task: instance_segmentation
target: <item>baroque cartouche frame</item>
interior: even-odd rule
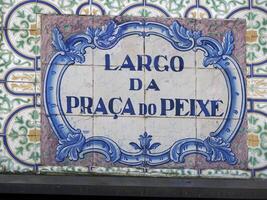
[[[211,37],[203,36],[201,32],[189,30],[176,21],[169,26],[157,22],[143,21],[131,21],[118,24],[111,19],[106,25],[100,28],[88,27],[85,33],[74,34],[65,40],[57,27],[52,30],[53,45],[57,51],[51,60],[46,71],[44,82],[44,90],[43,94],[45,111],[49,118],[49,122],[59,142],[56,152],[56,161],[61,162],[68,158],[69,160],[76,161],[84,158],[85,154],[92,152],[100,153],[106,156],[106,161],[124,164],[130,166],[155,166],[173,162],[180,163],[185,161],[185,157],[191,154],[200,154],[206,157],[207,162],[213,162],[224,161],[234,166],[237,162],[236,155],[232,152],[231,143],[238,132],[245,115],[246,101],[245,81],[243,77],[242,71],[239,65],[232,55],[234,47],[234,34],[230,31],[226,32],[222,43]],[[139,144],[132,142],[129,143],[135,150],[131,152],[123,150],[117,143],[110,138],[99,136],[94,136],[86,139],[80,129],[73,128],[65,116],[61,107],[59,90],[64,73],[70,65],[85,62],[85,49],[88,48],[108,49],[113,48],[121,39],[133,35],[138,35],[144,37],[155,35],[166,40],[178,51],[200,50],[204,52],[203,67],[213,66],[220,69],[224,76],[228,90],[228,104],[225,119],[215,131],[209,134],[207,138],[203,140],[195,138],[186,138],[176,141],[167,149],[158,153],[156,149],[161,143],[151,143],[153,137],[145,133],[139,136]],[[58,63],[64,64],[59,68]]]

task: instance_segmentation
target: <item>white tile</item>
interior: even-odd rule
[[[105,59],[107,54],[110,55],[110,65],[115,67],[120,66],[123,64],[125,59],[127,55],[129,56],[134,66],[137,68],[138,62],[137,54],[138,55],[143,55],[144,53],[144,41],[143,37],[135,35],[131,35],[123,38],[113,47],[109,49],[105,50],[104,50],[97,48],[93,50],[93,53],[94,65],[99,65],[106,66],[107,63],[106,63]]]
[[[159,65],[163,67],[163,66],[167,65],[169,67],[169,71],[171,71],[171,61],[173,61],[175,69],[178,71],[182,69],[182,65],[184,69],[193,68],[195,68],[195,53],[193,50],[187,51],[183,51],[175,49],[170,42],[158,36],[152,35],[151,35],[145,38],[145,53],[153,57],[151,58],[154,58],[159,55],[165,56],[164,58],[160,57],[159,61]],[[154,63],[155,59],[153,59],[153,63]]]
[[[202,102],[203,107],[202,110],[200,104],[196,104],[197,108],[197,117],[201,117],[224,118],[226,115],[228,107],[228,101],[229,101],[227,85],[223,72],[219,69],[197,69],[197,83],[196,98]],[[214,105],[218,105],[218,109],[212,109],[212,104]],[[207,113],[204,112],[206,107],[207,109]]]
[[[112,118],[114,117],[109,117],[95,116],[94,119],[94,136],[102,136],[107,137],[111,139],[120,146],[124,150],[133,152],[136,151],[129,143],[132,142],[139,144],[139,140],[138,139],[140,135],[144,133],[144,118],[142,117],[120,117],[116,119]]]
[[[204,140],[205,139],[213,133],[217,132],[215,131],[218,130],[219,130],[220,126],[226,121],[223,119],[211,119],[201,118],[197,118],[197,138],[200,139]]]
[[[88,138],[93,136],[93,117],[91,116],[72,116],[66,115],[66,118],[74,130],[80,130],[85,137]]]
[[[92,114],[82,107],[83,102],[82,98],[84,98],[84,103],[85,107],[88,106],[89,102],[89,98],[93,98],[93,70],[92,66],[86,66],[70,65],[66,70],[63,75],[62,82],[61,80],[60,95],[61,103],[63,110],[64,113],[70,115],[92,115]],[[67,110],[67,99],[69,99],[69,108],[72,107],[71,110]],[[75,104],[77,100],[78,105],[76,106]]]
[[[93,65],[93,51],[94,51],[91,47],[87,47],[85,50],[86,52],[84,56],[85,56],[85,60],[83,64],[82,62],[82,65],[86,65],[89,66]]]
[[[196,72],[195,69],[185,69],[180,72],[159,72],[157,71],[145,72],[145,100],[146,104],[156,103],[157,107],[157,113],[153,116],[172,117],[195,117],[189,114],[191,110],[190,103],[190,99],[193,100],[195,99]],[[166,102],[166,108],[170,110],[165,112],[163,108],[163,103]],[[153,85],[157,85],[150,89],[151,82],[152,80]],[[171,109],[171,104],[174,104],[174,107]],[[159,90],[153,89],[158,88]],[[181,108],[178,107],[181,106]]]
[[[176,141],[187,138],[196,138],[196,119],[194,118],[156,118],[148,117],[150,118],[145,118],[145,129],[147,133],[153,136],[153,142],[158,142],[161,144],[156,150],[156,152],[165,150],[172,146]]]
[[[123,109],[129,98],[135,110],[135,115],[139,115],[139,104],[144,102],[144,90],[143,86],[140,90],[130,90],[130,79],[139,79],[143,84],[144,73],[139,71],[127,71],[129,70],[113,71],[105,70],[104,66],[94,66],[94,95],[95,107],[97,107],[98,102],[101,97],[105,103],[107,108],[109,103],[112,98],[121,98],[121,100],[115,100],[113,103],[114,112],[122,114]],[[130,116],[131,114],[125,112],[124,116]],[[96,115],[103,115],[101,113],[96,112]],[[108,115],[115,115],[109,112]]]

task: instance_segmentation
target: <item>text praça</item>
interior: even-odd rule
[[[112,97],[99,97],[97,100],[89,96],[82,96],[78,97],[74,96],[66,96],[66,113],[70,114],[74,112],[87,115],[125,115],[166,116],[192,116],[215,117],[221,117],[224,113],[220,108],[224,102],[220,99],[214,100],[204,99],[186,99],[174,97],[172,98],[166,98],[162,97],[157,101],[158,103],[151,102],[147,103],[141,102],[137,102],[133,99],[127,98],[122,99],[120,96]],[[137,55],[135,60],[128,55],[126,55],[120,66],[114,66],[112,63],[110,54],[105,54],[105,66],[104,70],[109,71],[123,70],[134,71],[144,71],[148,72],[154,70],[160,72],[165,72],[167,71],[175,73],[180,72],[184,69],[184,61],[182,57],[178,56],[174,56],[169,59],[166,55],[158,55],[153,57],[149,55]],[[142,89],[143,85],[141,79],[135,78],[130,78],[127,90],[134,92]],[[144,89],[156,92],[160,92],[161,89],[159,85],[153,78]]]

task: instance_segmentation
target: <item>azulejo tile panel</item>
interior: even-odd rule
[[[38,168],[38,164],[34,166],[33,162],[26,166],[24,162],[29,161],[29,156],[24,157],[19,154],[20,159],[13,157],[3,140],[3,128],[7,123],[10,127],[14,122],[15,116],[25,109],[31,111],[38,109],[37,105],[40,105],[40,97],[39,93],[40,83],[40,71],[41,63],[39,58],[40,52],[40,42],[36,42],[40,36],[41,30],[40,17],[40,13],[47,14],[51,13],[56,14],[72,14],[95,15],[111,14],[112,15],[130,15],[146,17],[159,16],[165,16],[199,18],[241,18],[246,20],[247,24],[247,30],[246,39],[247,43],[246,54],[247,73],[249,78],[247,90],[248,94],[248,124],[249,168],[253,170],[252,176],[256,175],[257,179],[266,177],[266,159],[263,146],[261,144],[264,140],[264,125],[267,115],[267,110],[265,80],[267,78],[266,63],[266,32],[264,28],[266,25],[266,1],[249,0],[233,1],[213,1],[209,0],[193,1],[176,1],[168,0],[164,1],[150,0],[138,1],[140,0],[125,1],[73,0],[48,1],[22,0],[4,0],[0,2],[0,20],[2,36],[0,50],[1,108],[0,107],[1,117],[0,149],[1,171],[32,171]],[[205,176],[209,175],[215,177],[220,173],[224,177],[242,177],[244,173],[229,170],[225,172],[219,169],[215,170],[213,168],[208,174],[203,171],[197,172]],[[88,172],[87,168],[83,169],[75,167],[56,167],[42,166],[39,170],[47,172],[70,172],[79,171]],[[15,149],[19,147],[15,145],[20,141],[15,139],[14,144]],[[24,47],[17,47],[18,44],[22,45],[24,42]],[[29,115],[25,114],[26,119],[30,119]],[[250,170],[245,171],[250,177]],[[10,38],[13,38],[11,42],[6,41]],[[40,118],[35,120],[40,124]],[[192,174],[197,173],[192,170]],[[253,121],[251,116],[256,119]],[[38,159],[34,162],[39,163]],[[33,95],[35,90],[37,94]],[[173,172],[178,174],[181,172]]]
[[[171,172],[173,168],[191,169],[210,168],[230,168],[247,169],[246,131],[245,92],[245,84],[242,67],[245,68],[245,55],[239,52],[244,46],[244,41],[236,39],[236,49],[231,48],[234,39],[232,34],[243,33],[243,39],[245,32],[244,21],[240,20],[219,21],[217,26],[222,34],[210,36],[204,30],[216,22],[212,20],[204,20],[202,25],[198,20],[184,19],[131,17],[85,16],[79,18],[75,16],[64,16],[49,15],[42,17],[42,28],[45,39],[42,41],[50,41],[50,45],[45,42],[41,57],[45,59],[42,68],[43,73],[42,82],[43,87],[41,148],[43,165],[63,165],[86,166],[92,169],[100,169],[113,167],[118,170],[125,166],[143,169],[145,173],[153,173],[153,169],[165,169]],[[230,58],[227,62],[219,63],[220,58],[216,51],[212,51],[209,45],[205,46],[206,42],[224,51],[227,60],[232,54],[237,58],[237,62]],[[80,31],[67,29],[55,26],[65,19],[69,22],[68,26],[73,27],[78,24],[76,20],[84,20]],[[222,88],[217,88],[219,92],[212,90],[202,91],[198,84],[207,87],[216,80],[222,84]],[[196,63],[196,55],[193,47],[208,52],[201,63]],[[159,42],[157,48],[165,49],[166,57],[153,49],[150,42],[157,38]],[[230,102],[225,96],[230,95],[235,104],[219,108],[219,103]],[[202,125],[207,122],[206,116],[211,122],[208,127],[200,128],[202,135],[198,134],[197,124]],[[235,86],[223,84],[224,80],[222,70],[229,77],[228,81]],[[90,58],[93,54],[93,63],[88,65],[84,64],[86,58]],[[192,82],[186,90],[182,90],[187,80]],[[214,137],[209,135],[215,125],[220,127],[213,133]],[[215,63],[219,67],[227,68],[219,70],[210,65]],[[201,37],[199,30],[203,30],[206,37]],[[234,137],[236,140],[231,150],[230,146]],[[216,133],[227,139],[216,138]],[[90,56],[84,56],[91,47],[93,52],[88,51]],[[172,48],[177,49],[180,54],[175,54]],[[70,85],[78,79],[80,83]],[[206,158],[200,158],[195,154],[199,154]],[[51,54],[52,44],[55,52]],[[191,51],[192,54],[186,54],[185,51]],[[185,37],[184,41],[178,37]],[[176,76],[169,75],[175,72]],[[228,90],[228,94],[222,92]],[[206,40],[203,44],[201,39]],[[209,73],[203,75],[199,73]],[[125,101],[125,106],[121,107]]]

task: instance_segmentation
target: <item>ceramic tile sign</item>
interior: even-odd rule
[[[243,169],[247,167],[246,122],[245,59],[245,22],[241,20],[204,20],[161,18],[118,17],[98,16],[67,16],[46,15],[42,17],[42,45],[41,49],[42,79],[42,134],[41,143],[42,165],[59,165],[101,167],[157,168],[161,169],[182,168],[236,168]]]

